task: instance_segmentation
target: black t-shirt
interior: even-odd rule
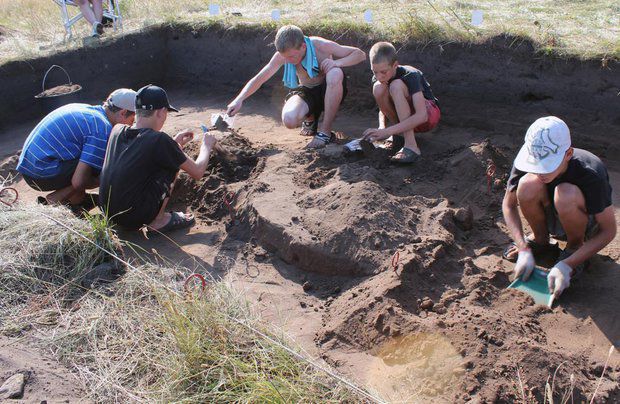
[[[171,185],[181,165],[186,161],[187,157],[176,142],[165,133],[146,128],[137,129],[124,125],[116,125],[110,135],[100,181],[100,204],[102,208],[115,222],[128,227],[137,227],[151,222],[159,211],[163,199],[169,195]]]
[[[390,84],[393,80],[400,79],[405,83],[409,91],[409,94],[412,95],[422,90],[425,99],[433,101],[438,104],[438,100],[434,96],[431,90],[430,84],[426,80],[422,72],[419,70],[410,66],[405,66],[399,65],[396,69],[395,75],[389,82]],[[373,74],[372,83],[376,82],[376,78]]]
[[[586,208],[588,214],[593,215],[599,213],[612,204],[612,188],[610,184],[607,171],[601,160],[595,155],[588,151],[582,149],[574,148],[574,152],[566,171],[547,186],[551,201],[553,201],[554,188],[561,183],[570,183],[577,186],[582,192],[585,198]],[[513,165],[507,186],[508,191],[515,191],[519,181],[526,173],[516,169]]]

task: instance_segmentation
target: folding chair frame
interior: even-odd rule
[[[80,12],[70,19],[67,6],[72,6],[79,7],[73,0],[54,0],[57,5],[61,8],[61,15],[63,19],[63,23],[65,30],[64,40],[71,39],[72,37],[72,26],[83,17],[82,13]],[[107,4],[103,11],[103,16],[112,19],[114,31],[122,29],[123,25],[122,16],[120,10],[119,0],[105,0],[103,5]]]

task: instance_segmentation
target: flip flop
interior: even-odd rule
[[[315,136],[317,131],[318,125],[318,120],[314,119],[315,120],[307,121],[303,121],[301,126],[301,130],[299,134],[302,136]]]
[[[394,157],[390,157],[390,161],[394,163],[405,164],[410,164],[421,158],[421,156],[405,146],[398,151]],[[395,156],[399,154],[403,154],[405,156],[400,158],[395,157]]]
[[[543,255],[549,253],[554,253],[559,252],[559,246],[556,241],[556,243],[550,243],[546,245],[539,244],[534,241],[532,235],[526,236],[526,242],[535,257]],[[511,250],[517,246],[515,242],[511,242],[504,250],[502,254],[502,258],[510,262],[516,262],[519,254],[515,254],[511,257],[508,255]]]
[[[169,222],[161,228],[152,230],[153,232],[160,233],[164,233],[172,231],[186,228],[190,227],[195,224],[195,219],[193,215],[189,215],[192,218],[188,219],[187,217],[188,215],[183,215],[177,212],[172,211],[170,212],[171,216]]]

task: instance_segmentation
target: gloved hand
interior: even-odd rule
[[[515,279],[521,277],[522,281],[527,281],[531,275],[535,267],[535,262],[534,257],[530,249],[524,250],[519,250],[518,255],[517,261],[514,268],[514,273]]]
[[[547,278],[549,291],[551,293],[557,298],[570,284],[572,268],[566,264],[562,261],[558,261],[550,271]]]

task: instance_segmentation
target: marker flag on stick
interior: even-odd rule
[[[280,10],[279,9],[275,9],[271,11],[271,16],[272,20],[277,21],[279,21],[281,16],[280,14]]]
[[[369,24],[371,24],[373,21],[372,11],[370,10],[366,10],[364,13],[364,21]]]
[[[219,4],[210,4],[209,7],[209,14],[212,16],[216,16],[220,14],[220,8]]]
[[[483,21],[483,14],[482,10],[474,10],[473,9],[472,14],[471,24],[475,26],[479,26],[482,25]]]

